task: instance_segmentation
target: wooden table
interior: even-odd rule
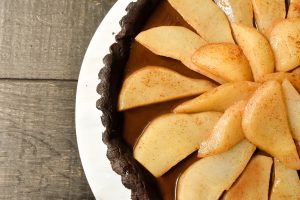
[[[76,87],[80,67],[85,51],[94,32],[104,16],[116,0],[0,0],[0,199],[18,200],[59,199],[90,199],[94,198],[88,185],[80,161],[76,141],[74,121],[74,110]]]

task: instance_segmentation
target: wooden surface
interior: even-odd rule
[[[101,19],[116,0],[0,0],[0,78],[23,78],[30,79],[35,78],[64,79],[76,80],[77,79],[83,55],[92,36]]]
[[[74,121],[74,111],[76,87],[79,70],[86,49],[91,38],[99,23],[116,0],[0,0],[0,200],[71,199],[90,199],[94,198],[88,185],[80,161],[76,141]]]

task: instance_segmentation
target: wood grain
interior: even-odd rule
[[[76,141],[74,122],[74,112],[76,85],[81,63],[85,52],[91,38],[102,19],[117,0],[0,0],[0,199],[7,200],[73,199],[71,200],[94,199],[85,177],[79,157]]]
[[[116,0],[0,0],[0,78],[51,79],[68,79],[75,80],[77,79],[83,57],[90,40],[99,23]]]
[[[0,146],[0,199],[21,199],[25,200],[42,199],[92,199],[93,197],[85,178],[78,154],[74,125],[74,102],[76,89],[76,82],[71,81],[67,82],[57,81],[10,81],[0,80]]]

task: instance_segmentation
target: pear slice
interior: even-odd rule
[[[158,55],[168,57],[179,60],[183,62],[186,62],[191,59],[192,54],[203,45],[208,43],[198,35],[190,30],[184,27],[178,26],[160,26],[153,28],[149,29],[140,33],[136,36],[135,40],[147,48],[154,53]]]
[[[283,92],[287,109],[288,117],[291,130],[293,138],[298,141],[300,142],[300,96],[296,89],[293,86],[287,79],[282,82],[282,84]]]
[[[243,112],[246,105],[247,101],[240,101],[228,108],[223,115],[219,120],[213,129],[211,134],[208,139],[201,142],[198,152],[198,157],[205,157],[225,152],[245,138],[243,133],[241,124]]]
[[[272,80],[275,80],[281,82],[286,79],[288,79],[293,85],[297,90],[300,90],[300,74],[294,73],[281,72],[277,72],[275,73],[267,74],[260,77],[257,81],[257,82],[262,83]]]
[[[168,0],[174,9],[178,11],[181,16],[196,30],[198,34],[202,36],[206,41],[215,43],[222,42],[228,42],[235,43],[232,37],[230,25],[225,14],[222,11],[212,0],[184,0],[186,1],[180,0]]]
[[[199,68],[212,74],[223,79],[228,82],[241,81],[249,81],[253,79],[251,69],[249,63],[247,59],[240,48],[240,47],[234,44],[226,43],[220,43],[216,44],[211,44],[205,45],[201,47],[193,54],[192,58],[192,62],[198,66]]]
[[[259,86],[261,84],[245,81],[240,81],[242,82],[227,83],[219,86],[191,100],[185,102],[177,106],[174,110],[174,112],[179,113],[194,113],[206,111],[218,111],[223,112],[232,105],[237,102],[242,100],[246,100],[250,98],[254,92]]]
[[[275,168],[275,178],[271,193],[270,200],[296,200],[300,199],[300,183],[298,175],[296,170],[293,170],[286,167],[286,166],[279,162],[280,161],[276,159],[274,160]]]
[[[239,23],[243,24],[247,26],[253,27],[253,9],[251,0],[214,0],[216,3],[225,13],[230,21],[233,23]]]
[[[289,127],[283,94],[280,83],[276,81],[268,81],[259,88],[250,99],[245,109],[242,122],[242,126],[244,131],[245,137],[259,148],[277,158],[287,166],[293,169],[300,169],[300,161]]]
[[[288,14],[287,18],[300,18],[300,0],[290,0],[290,6],[289,4]]]
[[[252,3],[257,26],[261,33],[262,32],[267,38],[268,36],[270,31],[275,23],[280,20],[284,19],[286,15],[285,4],[285,0],[252,0]]]
[[[292,72],[292,73],[299,74],[300,74],[300,67],[295,68]]]
[[[187,114],[168,114],[157,118],[148,125],[134,147],[134,158],[138,161],[156,177],[161,176],[178,163],[199,148],[199,141],[206,139],[214,126],[222,114],[217,112],[205,112],[203,113],[189,115]]]
[[[141,69],[135,72],[127,78],[125,80],[120,93],[119,98],[119,110],[121,111],[136,107],[157,103],[179,98],[196,95],[212,89],[215,85],[207,80],[193,79],[183,76],[176,72],[162,67],[153,66],[149,66]]]
[[[272,164],[273,162],[272,158],[265,156],[261,155],[257,155],[253,157],[240,177],[237,181],[224,196],[223,200],[255,200],[253,199],[262,200],[268,200],[269,184]]]
[[[300,142],[296,141],[295,143],[298,153],[299,155],[300,153]]]
[[[186,66],[190,69],[194,71],[202,74],[220,83],[224,83],[225,80],[199,68],[193,63],[192,64],[191,58],[194,52],[202,46],[208,43],[198,35],[190,30],[184,27],[178,26],[159,26],[161,27],[156,27],[142,32],[137,35],[135,39],[138,42],[154,53],[158,55],[172,58],[180,61]]]
[[[242,172],[246,166],[252,155],[255,150],[255,146],[246,140],[244,140],[238,144],[228,151],[214,156],[208,157],[201,159],[190,166],[180,177],[178,181],[177,188],[177,200],[187,200],[218,199],[224,191],[229,189],[234,182]]]
[[[236,41],[242,49],[250,64],[255,81],[262,75],[274,72],[275,65],[275,61],[271,46],[266,38],[258,31],[255,28],[246,26],[241,24],[237,24],[233,23],[232,26]]]
[[[293,69],[299,66],[300,64],[300,19],[286,19],[276,24],[276,25],[272,30],[269,39],[271,45],[274,52],[276,63],[276,71],[288,71]]]

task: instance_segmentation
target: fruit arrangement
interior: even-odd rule
[[[178,13],[193,27],[194,31],[180,26],[159,26],[139,33],[135,40],[157,55],[168,57],[181,61],[188,68],[207,77],[206,79],[193,79],[166,68],[158,66],[146,66],[135,72],[125,79],[119,97],[119,111],[122,111],[148,105],[196,95],[201,95],[174,107],[173,112],[159,117],[150,122],[136,143],[134,149],[134,158],[140,163],[155,177],[160,177],[194,152],[198,150],[198,160],[181,173],[177,183],[176,196],[179,200],[201,199],[242,199],[300,199],[300,183],[297,170],[300,170],[300,161],[297,149],[300,144],[300,72],[300,1],[291,0],[287,14],[285,1],[280,0],[204,0],[168,0]],[[252,24],[255,17],[255,25]]]

